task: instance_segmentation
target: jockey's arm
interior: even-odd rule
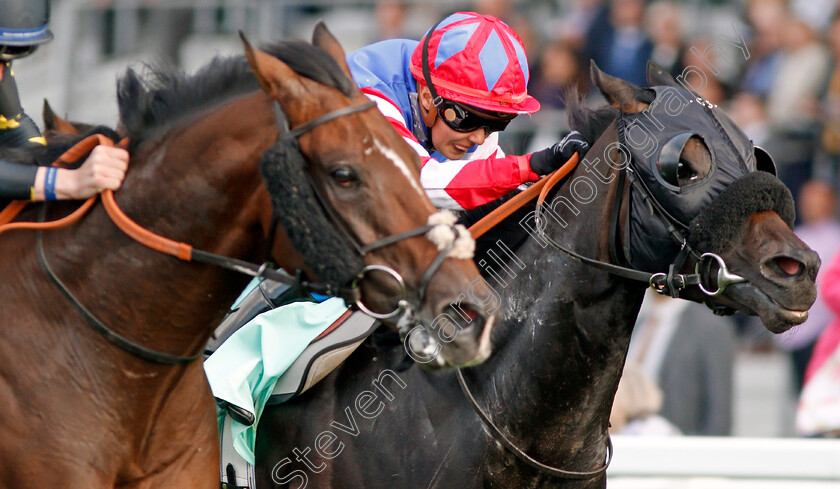
[[[51,167],[41,167],[0,160],[0,198],[37,201],[67,199],[85,199],[105,189],[117,190],[122,182],[128,165],[128,153],[123,149],[114,147],[98,146],[78,169],[74,170]]]
[[[376,101],[386,118],[409,145],[417,152],[421,159],[421,183],[433,204],[439,208],[456,210],[473,209],[502,197],[524,183],[538,180],[540,176],[531,170],[530,163],[531,154],[520,156],[506,156],[498,144],[498,133],[491,134],[467,159],[439,161],[433,158],[407,127],[404,119],[397,109],[391,110],[390,103],[369,94],[370,98]]]

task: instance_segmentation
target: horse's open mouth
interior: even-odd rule
[[[749,282],[729,285],[724,295],[737,304],[737,308],[748,314],[758,316],[767,329],[774,333],[781,333],[806,321],[809,315],[807,310],[810,304],[799,304],[788,307],[783,305],[757,286]]]

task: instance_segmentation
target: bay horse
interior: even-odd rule
[[[218,58],[192,77],[154,69],[145,80],[130,69],[117,84],[121,123],[130,139],[131,165],[115,201],[136,223],[170,239],[185,242],[218,261],[260,262],[266,255],[291,272],[303,270],[301,278],[344,287],[342,272],[354,279],[360,265],[381,265],[404,279],[417,316],[430,321],[481,277],[471,260],[450,258],[422,234],[436,212],[419,185],[418,158],[351,82],[341,47],[322,24],[315,29],[314,44],[290,41],[255,50],[244,40],[246,57]],[[218,436],[215,406],[199,357],[211,333],[250,277],[225,268],[178,260],[141,245],[116,228],[101,205],[95,205],[79,222],[51,232],[11,231],[0,236],[0,399],[4,408],[0,421],[0,487],[82,487],[87,488],[218,487]],[[282,226],[284,214],[300,213],[280,191],[305,193],[303,186],[287,189],[284,184],[308,180],[324,200],[299,217],[322,222],[346,234],[301,223],[308,237]],[[390,312],[402,290],[394,280],[370,272],[359,280],[366,306]],[[361,255],[319,256],[323,263],[310,260],[338,238],[381,245]],[[19,217],[25,221],[57,217],[78,205],[62,203],[29,207]],[[458,353],[466,360],[483,354],[477,335],[467,334]],[[490,326],[488,316],[477,303],[473,310],[480,323]],[[309,238],[316,240],[311,249],[295,249]],[[425,300],[420,305],[417,290],[425,286]]]
[[[570,124],[594,144],[585,158],[540,208],[521,222],[528,231],[524,244],[511,255],[495,251],[505,262],[493,271],[506,282],[494,282],[501,299],[501,319],[493,334],[493,356],[481,365],[453,372],[431,372],[415,367],[404,369],[402,350],[358,349],[343,366],[301,397],[269,408],[263,414],[256,444],[256,488],[302,487],[383,489],[520,487],[535,488],[604,488],[611,449],[608,432],[609,415],[644,292],[649,285],[685,299],[705,302],[722,314],[737,309],[760,317],[767,329],[776,334],[804,321],[815,298],[815,278],[820,258],[792,233],[793,203],[789,192],[772,173],[768,155],[761,153],[719,108],[681,87],[657,67],[649,67],[650,88],[641,88],[601,72],[592,64],[592,79],[611,105],[596,111],[570,106]]]

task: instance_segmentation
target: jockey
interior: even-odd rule
[[[32,54],[38,46],[52,40],[53,35],[47,26],[51,9],[47,0],[0,0],[0,148],[38,148],[46,143],[35,123],[22,110],[12,67],[12,61]],[[117,189],[121,185],[128,164],[128,152],[121,148],[98,146],[77,170],[72,170],[42,167],[14,163],[0,159],[0,200],[15,199],[38,201],[64,199],[85,199],[105,189]]]
[[[498,135],[517,115],[535,113],[540,107],[539,101],[526,93],[529,73],[525,50],[519,36],[507,25],[495,17],[469,12],[460,12],[449,16],[435,26],[420,42],[406,39],[385,40],[362,48],[347,56],[348,65],[356,83],[421,157],[421,182],[433,203],[439,208],[458,210],[473,209],[502,197],[523,184],[534,181],[558,168],[576,152],[583,156],[589,144],[574,131],[552,147],[522,156],[505,156],[499,145]]]

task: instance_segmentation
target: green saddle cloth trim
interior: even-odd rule
[[[214,396],[254,413],[256,420],[251,427],[232,420],[231,427],[234,448],[248,463],[255,464],[254,448],[258,423],[264,407],[278,379],[313,340],[324,331],[348,309],[341,298],[330,298],[320,303],[308,302],[296,302],[260,314],[245,325],[222,344],[204,363],[204,368]]]

